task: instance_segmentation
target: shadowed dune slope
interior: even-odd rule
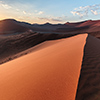
[[[76,100],[100,100],[100,40],[94,37],[89,35],[87,39],[87,40],[84,52],[84,57],[82,67],[80,78],[79,83],[78,89],[77,93]]]
[[[75,36],[65,39],[62,39],[55,44],[51,45],[49,41],[50,46],[46,47],[46,43],[45,46],[45,47],[34,52],[19,58],[4,64],[0,66],[0,99],[3,100],[75,100],[76,93],[78,81],[80,75],[80,71],[82,62],[84,46],[86,41],[87,34],[83,34]]]

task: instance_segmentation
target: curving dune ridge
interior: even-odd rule
[[[0,66],[0,99],[3,100],[75,100],[76,93],[77,89],[78,81],[80,74],[81,65],[82,63],[84,46],[86,41],[87,34],[83,34],[75,36],[74,36],[70,38],[58,40],[55,40],[53,44],[53,40],[52,42],[52,46],[49,41],[50,46],[46,46],[48,45],[48,42],[42,44],[42,45],[45,44],[45,45],[41,50],[41,48],[34,52],[14,60],[6,63]],[[55,41],[59,41],[57,42],[55,42]]]

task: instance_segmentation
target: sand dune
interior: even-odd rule
[[[29,28],[21,25],[19,21],[19,24],[16,20],[12,19],[6,19],[4,20],[0,20],[0,34],[9,34],[17,32],[24,32],[28,30],[29,30]]]
[[[56,40],[58,39],[70,37],[76,35],[74,34],[59,34],[51,33],[45,34],[45,33],[29,32],[23,32],[25,33],[15,34],[17,35],[12,34],[10,35],[6,35],[0,36],[0,64],[4,63],[8,61],[16,58],[22,55],[24,55],[30,52],[29,51],[28,49],[31,49],[32,52],[33,49],[32,48],[38,44],[39,44],[45,41],[52,40]]]
[[[97,36],[100,34],[100,20],[88,20],[80,22],[76,22],[72,23],[68,22],[64,24],[53,24],[49,23],[41,24],[32,24],[25,22],[21,22],[14,19],[4,19],[6,20],[1,20],[0,23],[0,35],[3,34],[3,35],[8,34],[6,35],[10,34],[19,33],[28,31],[32,31],[42,33],[63,33],[70,34],[68,33],[72,34],[75,33],[73,34],[79,33],[77,34],[87,33],[93,35],[95,37],[100,38],[100,37]]]
[[[46,46],[48,45],[48,42],[44,43],[45,46],[41,49],[42,48],[37,48],[37,51],[34,52],[14,60],[4,64],[0,66],[0,99],[3,100],[75,100],[76,93],[78,81],[80,74],[80,72],[82,61],[84,47],[86,40],[87,34],[83,34],[75,36],[65,39],[62,39],[54,44],[49,42],[50,46]]]
[[[94,37],[89,35],[87,39],[86,45],[85,48],[84,57],[82,66],[81,75],[80,77],[78,89],[77,93],[76,100],[100,100],[100,40]]]

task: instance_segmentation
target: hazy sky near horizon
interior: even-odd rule
[[[31,23],[44,23],[48,22],[53,23],[58,23],[73,22],[87,20],[91,19],[95,20],[100,19],[100,0],[0,0],[0,20],[10,18],[16,19],[20,21],[25,21]]]

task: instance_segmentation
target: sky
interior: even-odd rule
[[[99,20],[100,18],[100,0],[0,0],[0,20],[7,19],[15,19],[19,21],[21,21],[28,22],[34,24],[32,23],[37,23],[42,24],[47,22],[55,24],[60,23],[73,22],[77,22],[87,20]]]

